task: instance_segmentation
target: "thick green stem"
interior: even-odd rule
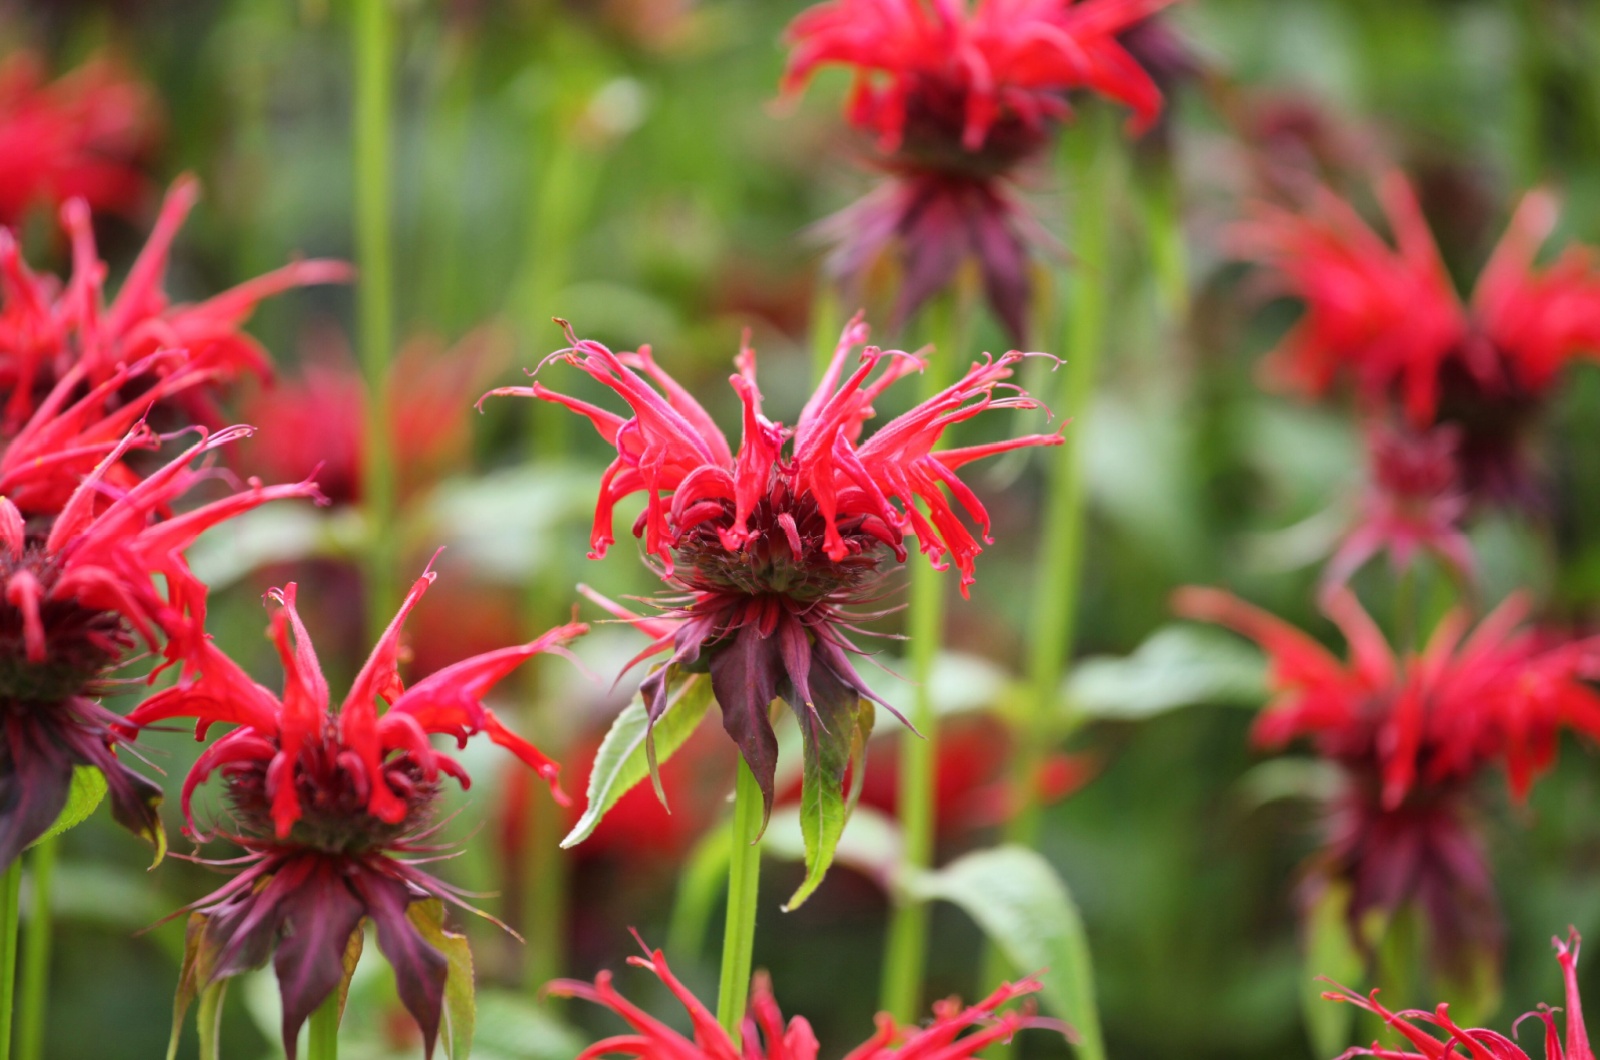
[[[718,1021],[737,1044],[740,1037],[740,1028],[746,1009],[752,972],[760,864],[759,840],[763,819],[763,795],[753,773],[741,757],[737,770],[727,905],[717,1011]]]
[[[341,990],[337,987],[313,1013],[309,1021],[308,1060],[337,1060],[338,1050],[337,1038],[341,1012]]]
[[[394,531],[396,492],[389,372],[394,330],[393,307],[392,190],[391,186],[393,26],[389,0],[354,0],[353,44],[354,96],[354,189],[356,258],[360,273],[358,284],[358,345],[369,394],[365,431],[363,494],[368,528],[366,566],[369,626],[374,630],[384,629],[398,601],[396,539]]]
[[[908,719],[922,737],[906,735],[901,739],[899,753],[898,819],[903,841],[902,871],[909,876],[930,869],[934,852],[936,759],[938,747],[938,724],[933,695],[933,668],[941,647],[944,613],[944,582],[940,572],[918,557],[910,564],[908,597],[909,677],[914,689]],[[894,896],[885,949],[880,1007],[903,1023],[913,1023],[919,1017],[926,960],[929,910],[927,904],[901,887]],[[954,368],[961,364],[959,312],[952,297],[939,301],[929,314],[934,349],[923,375],[923,398],[931,397],[946,386]]]
[[[0,880],[0,946],[0,1060],[10,1060],[16,979],[16,963],[20,907],[21,858],[16,858]]]
[[[1017,749],[1014,769],[1016,810],[1004,831],[1005,841],[1033,847],[1040,829],[1039,777],[1054,739],[1070,722],[1060,716],[1059,692],[1073,646],[1081,574],[1085,513],[1085,477],[1080,448],[1102,350],[1108,288],[1108,206],[1115,153],[1115,133],[1107,114],[1097,110],[1062,139],[1063,172],[1073,196],[1071,249],[1075,259],[1066,280],[1068,317],[1063,352],[1066,362],[1052,409],[1070,421],[1061,450],[1047,454],[1049,475],[1033,592],[1027,663],[1027,695],[1016,728]],[[984,965],[984,989],[1017,973],[992,945]],[[1010,1046],[990,1049],[991,1058],[1010,1054]]]
[[[31,877],[32,901],[26,937],[23,941],[21,978],[17,1020],[17,1055],[20,1060],[39,1060],[44,1054],[43,1048],[49,990],[50,953],[52,937],[51,882],[59,841],[56,836],[38,842],[31,852]]]

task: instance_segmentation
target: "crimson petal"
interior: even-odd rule
[[[287,896],[281,904],[285,935],[277,946],[274,962],[282,999],[282,1035],[287,1059],[294,1060],[298,1030],[315,1009],[336,990],[345,973],[344,959],[351,934],[358,930],[366,908],[336,865],[329,861],[319,861],[306,881]]]
[[[395,971],[400,999],[423,1033],[426,1056],[431,1058],[441,1020],[443,997],[448,971],[448,959],[428,943],[406,915],[413,896],[405,882],[368,872],[354,877],[352,881],[366,903],[367,912],[376,926],[379,947]]]

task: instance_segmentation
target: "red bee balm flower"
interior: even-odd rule
[[[272,499],[316,494],[311,484],[248,489],[179,516],[162,518],[171,503],[208,474],[189,465],[194,458],[251,432],[245,426],[206,436],[177,458],[126,489],[111,486],[107,476],[130,448],[153,441],[142,427],[121,440],[80,483],[57,515],[28,518],[8,496],[0,494],[0,805],[0,865],[8,865],[55,822],[66,802],[75,765],[93,766],[106,777],[116,820],[163,848],[158,787],[123,764],[114,752],[123,721],[96,702],[113,686],[112,672],[126,663],[138,642],[172,662],[190,662],[203,640],[206,589],[189,570],[181,554],[205,529]],[[0,482],[15,481],[15,469],[9,469]],[[157,574],[165,581],[165,593],[156,590]]]
[[[52,83],[46,82],[42,63],[31,53],[19,52],[0,62],[0,225],[17,224],[31,206],[57,206],[71,198],[81,198],[94,208],[127,214],[139,205],[148,185],[134,163],[153,144],[158,112],[150,91],[114,62],[100,57]]]
[[[1348,378],[1365,400],[1397,402],[1414,426],[1423,428],[1441,421],[1459,424],[1469,487],[1498,496],[1520,493],[1520,429],[1556,383],[1564,366],[1578,355],[1600,356],[1600,272],[1589,247],[1571,247],[1547,269],[1537,269],[1532,260],[1556,222],[1556,200],[1546,192],[1533,192],[1523,199],[1466,305],[1455,292],[1409,182],[1391,172],[1378,188],[1395,240],[1394,247],[1374,232],[1348,204],[1322,189],[1310,213],[1303,215],[1264,205],[1240,232],[1240,249],[1278,271],[1286,291],[1306,303],[1306,315],[1275,353],[1272,369],[1292,384],[1319,395],[1337,379]]]
[[[654,973],[684,1006],[694,1027],[692,1041],[623,998],[613,987],[611,973],[602,971],[593,984],[561,979],[546,987],[555,996],[584,998],[613,1010],[631,1026],[633,1033],[606,1038],[585,1049],[574,1060],[600,1060],[604,1057],[673,1060],[817,1060],[820,1047],[807,1020],[797,1016],[785,1024],[765,974],[755,977],[749,1011],[741,1031],[742,1049],[723,1030],[709,1010],[671,973],[661,950],[629,959],[629,963]],[[1032,1026],[1056,1026],[1036,1019],[1029,1010],[999,1011],[1007,1002],[1039,991],[1037,980],[1025,979],[1015,984],[1004,983],[982,1003],[965,1008],[953,999],[935,1004],[933,1023],[915,1030],[901,1030],[887,1013],[880,1014],[874,1037],[846,1055],[845,1060],[970,1060],[992,1044],[1010,1040],[1017,1030]]]
[[[653,723],[668,708],[669,686],[692,669],[707,670],[726,730],[740,748],[771,809],[777,746],[768,708],[780,696],[800,715],[809,759],[827,738],[834,782],[843,778],[858,702],[875,699],[850,662],[855,616],[847,608],[878,593],[890,555],[903,562],[910,533],[936,568],[956,565],[965,594],[981,547],[955,513],[946,489],[987,533],[987,512],[955,472],[975,459],[1026,446],[1059,444],[1059,435],[1031,435],[981,446],[932,452],[945,429],[990,409],[1034,409],[1039,404],[1020,390],[996,397],[1022,353],[976,362],[958,382],[861,440],[872,402],[894,381],[923,366],[915,356],[866,346],[854,371],[846,372],[849,355],[869,334],[859,316],[846,327],[829,368],[791,430],[763,416],[753,349],[741,349],[730,381],[744,406],[743,442],[736,455],[703,408],[653,362],[648,348],[622,355],[569,333],[573,346],[552,356],[582,369],[630,403],[631,419],[551,391],[540,384],[491,391],[552,400],[586,416],[619,453],[602,479],[590,557],[600,558],[614,539],[611,514],[619,499],[643,491],[647,505],[634,529],[668,586],[685,594],[664,604],[671,618],[633,620],[657,640],[644,654],[672,650],[670,660],[647,677],[641,688]]]
[[[1334,592],[1324,606],[1350,645],[1351,661],[1344,664],[1306,634],[1226,593],[1186,588],[1176,598],[1176,610],[1187,617],[1224,624],[1258,641],[1270,655],[1276,697],[1256,723],[1255,740],[1273,750],[1302,735],[1342,769],[1346,785],[1330,808],[1328,843],[1315,865],[1314,884],[1338,879],[1350,885],[1349,925],[1358,941],[1365,913],[1418,904],[1427,916],[1439,964],[1452,971],[1476,953],[1498,953],[1500,927],[1491,874],[1473,818],[1475,781],[1496,762],[1504,765],[1513,797],[1524,799],[1535,777],[1552,763],[1563,726],[1600,738],[1600,696],[1583,682],[1600,664],[1600,638],[1556,644],[1518,626],[1526,612],[1525,600],[1513,596],[1466,637],[1467,618],[1459,612],[1446,616],[1420,654],[1398,659],[1348,590]]]
[[[1351,1049],[1345,1056],[1362,1055],[1394,1060],[1529,1060],[1528,1054],[1507,1036],[1491,1030],[1461,1028],[1450,1018],[1447,1004],[1440,1004],[1433,1013],[1414,1010],[1392,1012],[1377,1002],[1377,990],[1366,999],[1341,986],[1323,995],[1328,1000],[1348,1002],[1376,1015],[1414,1047],[1415,1051],[1388,1049],[1375,1042],[1371,1048]],[[1580,939],[1574,929],[1565,943],[1553,938],[1565,985],[1565,1046],[1555,1024],[1555,1012],[1563,1010],[1544,1005],[1522,1017],[1535,1016],[1544,1024],[1545,1060],[1594,1060],[1595,1055],[1584,1025],[1576,971]],[[1434,1026],[1446,1036],[1444,1041],[1417,1025]]]
[[[1023,341],[1029,299],[1028,244],[1045,238],[1007,187],[1007,174],[1045,143],[1052,128],[1070,115],[1067,92],[1087,88],[1129,105],[1136,131],[1151,125],[1161,109],[1161,92],[1118,37],[1172,0],[980,0],[971,7],[961,0],[828,0],[800,14],[787,32],[792,51],[783,83],[786,94],[798,94],[818,67],[839,63],[855,70],[855,86],[847,112],[853,125],[874,133],[892,178],[886,185],[830,220],[824,228],[838,245],[829,267],[847,286],[856,287],[881,254],[895,247],[903,272],[896,313],[902,319],[954,280],[964,260],[978,263],[992,306],[1014,341]]]
[[[193,833],[190,801],[195,788],[218,770],[223,777],[236,829],[225,836],[247,849],[248,868],[197,905],[183,980],[198,989],[259,966],[272,951],[283,998],[283,1041],[291,1058],[299,1026],[342,982],[347,946],[365,916],[374,920],[380,948],[395,968],[402,1000],[422,1029],[430,1055],[440,1022],[448,959],[424,934],[414,905],[434,898],[460,903],[459,892],[398,855],[438,850],[426,843],[437,828],[430,815],[444,774],[467,786],[471,780],[458,761],[431,748],[429,734],[449,734],[461,743],[480,732],[510,750],[554,786],[558,766],[509,730],[481,703],[491,688],[524,661],[541,652],[558,650],[587,627],[564,625],[527,644],[486,653],[444,668],[405,690],[397,670],[402,622],[436,576],[429,570],[416,582],[337,711],[330,710],[329,689],[295,607],[295,585],[270,594],[276,605],[270,630],[286,675],[281,699],[254,682],[231,660],[207,645],[197,681],[159,693],[130,713],[129,722],[144,725],[175,717],[197,717],[200,737],[213,722],[238,726],[202,753],[183,785],[182,806]]]
[[[352,272],[345,263],[322,260],[298,261],[195,304],[171,304],[160,286],[175,236],[198,199],[199,185],[193,178],[183,177],[171,187],[149,239],[114,299],[106,305],[103,289],[106,266],[99,260],[84,200],[72,200],[62,209],[62,221],[72,243],[73,272],[67,281],[29,271],[12,234],[0,228],[0,394],[6,397],[0,427],[9,432],[31,415],[39,402],[71,369],[80,369],[88,383],[100,384],[123,366],[146,360],[157,351],[167,351],[169,365],[210,372],[213,382],[225,382],[245,371],[270,376],[270,358],[241,328],[261,300],[298,286],[348,281]],[[188,419],[209,423],[216,418],[198,390],[186,394]]]

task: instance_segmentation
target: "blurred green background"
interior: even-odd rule
[[[1106,378],[1081,431],[1093,506],[1078,652],[1121,657],[1167,621],[1170,589],[1191,582],[1226,585],[1321,634],[1332,631],[1310,608],[1320,525],[1360,487],[1360,443],[1347,417],[1262,391],[1255,367],[1294,313],[1251,292],[1222,246],[1250,180],[1239,115],[1252,100],[1295,100],[1415,173],[1453,270],[1473,276],[1522,189],[1549,182],[1565,196],[1559,239],[1600,239],[1600,5],[1569,0],[1187,0],[1166,17],[1214,75],[1175,92],[1167,151],[1130,147],[1120,161]],[[792,420],[809,380],[811,307],[822,251],[807,229],[871,186],[860,148],[837,116],[844,79],[827,74],[797,107],[777,104],[781,28],[803,5],[793,0],[401,0],[396,162],[399,334],[454,341],[483,324],[502,328],[510,345],[477,387],[509,384],[563,342],[552,315],[619,349],[652,343],[659,360],[731,426],[737,408],[723,383],[743,327],[752,328],[771,411]],[[1246,737],[1257,697],[1087,725],[1072,742],[1098,764],[1097,776],[1050,811],[1043,850],[1070,884],[1089,928],[1109,1049],[1116,1058],[1310,1056],[1299,1005],[1305,986],[1292,894],[1297,866],[1316,844],[1313,808],[1277,797]],[[348,14],[337,0],[35,0],[0,4],[0,49],[38,47],[60,71],[107,46],[152,83],[168,114],[152,177],[198,173],[207,193],[179,242],[169,289],[198,298],[300,255],[352,256]],[[470,418],[471,457],[417,482],[398,528],[413,570],[444,543],[441,586],[417,612],[413,647],[443,662],[512,638],[525,599],[551,624],[569,612],[578,578],[613,593],[648,592],[652,582],[626,538],[602,564],[582,561],[603,446],[581,422],[550,407],[505,400]],[[147,874],[147,852],[100,816],[64,838],[47,1055],[64,1060],[158,1057],[168,1034],[182,923],[135,933],[217,885],[211,870],[173,858]],[[1504,1002],[1495,1026],[1559,992],[1547,939],[1570,923],[1600,939],[1600,769],[1587,748],[1571,747],[1525,809],[1497,803],[1490,835],[1509,926]],[[294,576],[336,689],[361,661],[354,514],[279,514],[197,551],[196,565],[221,582],[211,627],[220,643],[272,674],[258,594],[275,580]],[[1600,380],[1590,367],[1573,374],[1542,444],[1555,505],[1547,526],[1496,520],[1477,529],[1491,597],[1527,583],[1564,623],[1590,625],[1600,588]],[[784,1011],[808,1015],[831,1058],[866,1038],[876,1004],[884,898],[866,878],[841,868],[800,913],[776,911],[799,868],[771,864],[755,962],[771,970]],[[1009,673],[1020,666],[1041,481],[1036,453],[976,476],[997,523],[970,602],[954,608],[949,645]],[[614,844],[574,861],[569,975],[621,967],[634,926],[654,945],[663,941],[689,837],[663,853]],[[583,746],[623,700],[606,685],[638,642],[607,628],[583,649],[599,684],[554,661],[524,687],[524,725],[550,744]],[[573,1040],[519,998],[523,956],[490,924],[472,925],[485,999],[478,1056],[570,1057]],[[458,825],[469,853],[447,871],[474,888],[502,889],[504,763],[473,751],[474,785]],[[291,381],[320,329],[350,327],[350,291],[318,288],[267,303],[252,324]],[[365,964],[347,1056],[416,1055],[374,953]],[[952,907],[937,911],[929,995],[978,995],[978,931]],[[1161,283],[1146,191],[1171,168],[1181,193],[1187,265],[1182,303]],[[274,1056],[271,978],[258,976],[230,990],[224,1056]],[[1037,217],[1071,248],[1063,217],[1073,192],[1046,163],[1024,182]],[[197,746],[176,731],[147,741],[175,789]],[[715,934],[698,952],[668,954],[703,997],[714,987]],[[124,269],[146,224],[107,222],[106,256]],[[62,246],[44,223],[29,229],[31,260],[61,264]],[[713,739],[701,760],[711,787],[731,769],[731,749]],[[1046,297],[1035,348],[1059,349],[1056,299]],[[556,1016],[596,1030],[612,1018],[569,1003]],[[632,996],[663,1001],[643,973],[618,973]],[[987,841],[970,829],[947,838],[942,857]],[[1034,1034],[1027,1057],[1066,1055],[1063,1047]],[[569,759],[567,788],[580,794],[587,763]],[[910,348],[922,341],[914,329],[877,339]],[[1005,698],[994,679],[974,693],[977,703]],[[481,904],[515,920],[509,894]],[[554,368],[552,386],[587,391]],[[976,346],[1004,342],[986,322]],[[1357,587],[1382,594],[1381,572]]]

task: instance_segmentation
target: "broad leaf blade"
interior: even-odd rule
[[[1331,1002],[1321,997],[1327,986],[1324,979],[1349,987],[1358,988],[1364,962],[1351,940],[1347,915],[1350,891],[1347,884],[1333,882],[1324,886],[1321,893],[1308,910],[1305,920],[1305,964],[1302,988],[1302,1008],[1306,1027],[1314,1052],[1321,1057],[1342,1054],[1350,1043],[1356,1009],[1352,1005]]]
[[[55,837],[85,821],[101,803],[107,793],[107,782],[100,770],[92,766],[78,765],[73,770],[67,801],[56,821],[33,845]]]
[[[1064,690],[1066,708],[1075,715],[1112,720],[1139,720],[1182,707],[1206,704],[1257,706],[1266,699],[1265,664],[1260,652],[1219,631],[1187,624],[1167,626],[1157,631],[1128,657],[1093,657],[1076,664]]]
[[[903,853],[903,837],[897,821],[869,806],[855,808],[850,815],[848,824],[835,849],[835,862],[859,871],[888,891],[901,868]],[[798,809],[794,807],[778,807],[762,840],[763,854],[787,862],[802,862],[806,856]]]
[[[844,789],[846,773],[852,759],[859,759],[871,728],[870,703],[866,705],[852,693],[848,697],[817,694],[815,699],[816,719],[802,720],[804,777],[798,817],[804,846],[805,879],[784,907],[787,912],[798,908],[821,883],[833,861],[852,803]],[[856,769],[851,796],[859,797],[861,769]]]
[[[427,942],[445,956],[448,962],[448,970],[444,994],[442,1040],[448,1060],[469,1060],[476,1020],[475,987],[472,957],[466,936],[444,930],[444,904],[436,898],[411,903],[407,911],[408,918]]]
[[[924,873],[907,881],[912,893],[924,898],[948,900],[968,913],[1020,974],[1041,974],[1044,1004],[1069,1023],[1078,1034],[1077,1055],[1084,1060],[1104,1060],[1105,1053],[1096,1005],[1091,955],[1080,915],[1065,885],[1050,864],[1037,851],[1010,845],[971,853],[934,872]]]
[[[570,848],[588,837],[615,803],[635,785],[650,775],[650,744],[653,739],[655,757],[658,762],[667,759],[689,738],[712,701],[709,679],[700,673],[681,677],[671,695],[667,707],[651,730],[643,699],[636,699],[617,717],[598,750],[589,781],[585,811],[560,846]]]

